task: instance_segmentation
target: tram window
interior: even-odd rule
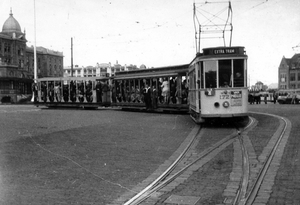
[[[230,60],[219,60],[219,87],[229,87],[231,84],[231,77],[232,73],[231,68],[232,61]]]
[[[216,88],[217,71],[217,67],[216,65],[217,61],[206,61],[205,64],[205,87],[208,88]]]
[[[203,63],[201,60],[200,67],[200,73],[201,77],[200,82],[201,87],[199,88],[204,88],[204,72]]]
[[[234,60],[233,61],[233,70],[234,74],[233,79],[234,85],[232,86],[237,87],[244,87],[244,60],[242,59],[236,59]]]

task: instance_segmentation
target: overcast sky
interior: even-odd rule
[[[201,6],[206,1],[192,0],[35,0],[36,16],[36,45],[63,52],[64,56],[64,66],[71,66],[71,39],[73,37],[74,63],[81,66],[96,65],[96,63],[110,63],[115,64],[117,60],[121,65],[130,64],[139,66],[144,63],[147,67],[154,67],[185,64],[190,63],[196,54],[195,41],[195,34],[193,20],[193,3],[199,6],[199,11],[207,5]],[[300,49],[293,49],[294,46],[300,45],[300,0],[231,0],[233,15],[233,31],[232,46],[245,46],[248,56],[248,77],[251,86],[260,80],[265,84],[277,83],[278,67],[283,56],[290,58],[296,53],[300,53]],[[10,9],[23,30],[26,29],[27,46],[34,45],[34,0],[0,0],[0,24],[4,24],[5,20],[9,17]],[[201,43],[202,46],[222,46],[221,42],[217,41],[206,43],[204,39]],[[213,4],[216,11],[221,10],[228,4]],[[208,2],[216,2],[221,0],[212,0]]]

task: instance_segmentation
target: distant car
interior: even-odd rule
[[[300,100],[300,95],[298,94],[289,94],[286,96],[279,96],[277,100],[279,104],[291,104],[293,100],[294,97],[294,103],[292,104],[299,104]]]

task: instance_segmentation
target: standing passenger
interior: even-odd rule
[[[96,96],[97,102],[101,103],[102,101],[102,90],[100,81],[97,81],[96,88]]]
[[[162,95],[164,99],[164,103],[167,104],[168,104],[169,94],[170,92],[169,83],[167,79],[168,78],[164,78],[164,80],[161,86],[162,90]]]
[[[147,83],[144,90],[144,97],[146,108],[146,110],[150,110],[151,108],[151,89]]]
[[[107,103],[108,99],[108,98],[107,94],[108,96],[109,87],[107,83],[108,82],[104,82],[103,87],[102,85],[102,90],[103,94],[102,97],[102,101],[103,103]]]
[[[157,107],[158,93],[155,85],[153,86],[152,95],[152,108],[154,109],[158,108]]]

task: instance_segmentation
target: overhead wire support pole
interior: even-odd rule
[[[71,38],[71,77],[73,77],[73,38]]]
[[[37,58],[36,43],[36,9],[35,0],[34,1],[34,83],[37,83]]]

